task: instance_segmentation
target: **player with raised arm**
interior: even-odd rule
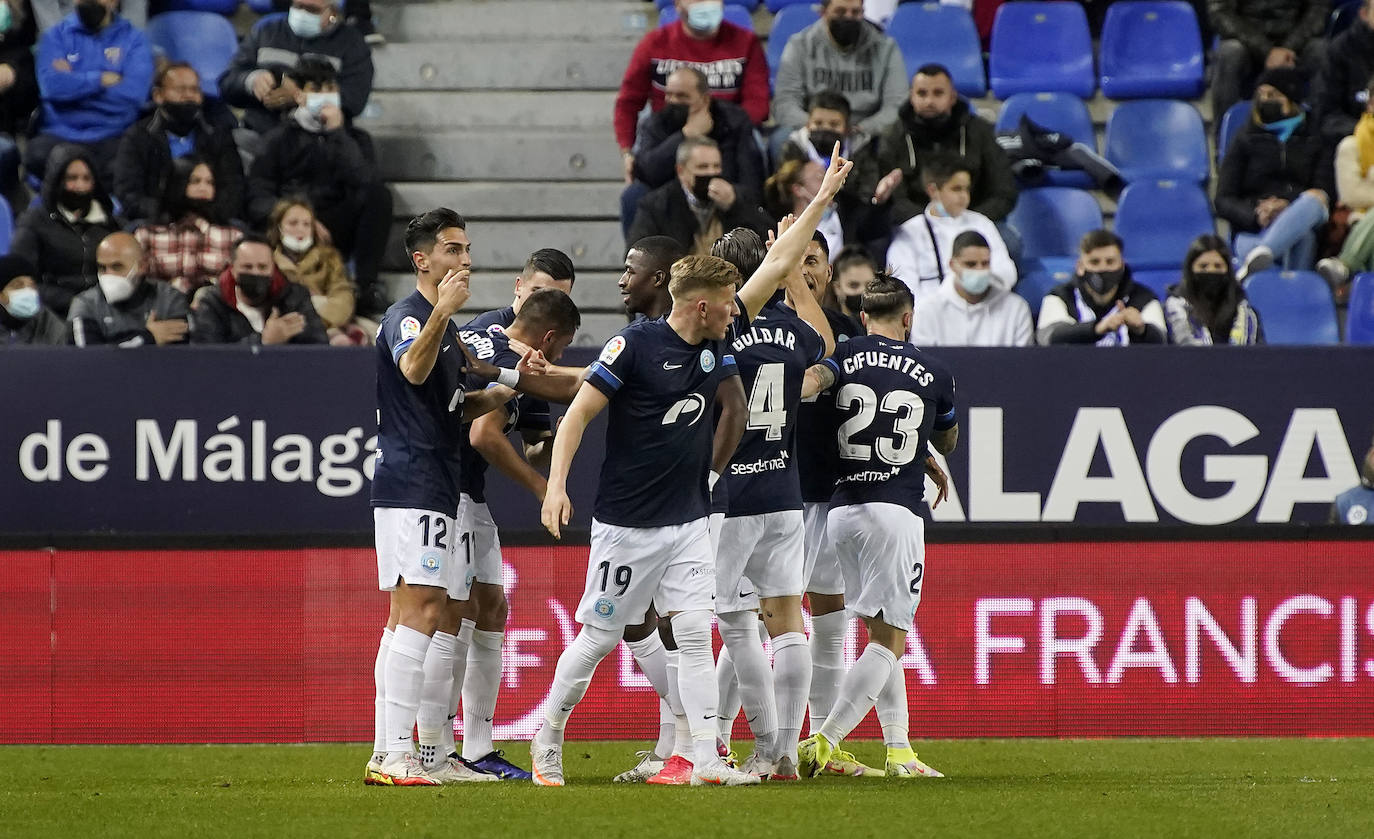
[[[839,158],[837,149],[820,191],[797,225],[783,234],[758,271],[735,292],[738,272],[729,262],[710,256],[686,257],[673,265],[670,287],[674,307],[664,320],[635,322],[609,341],[566,415],[555,444],[542,521],[556,538],[573,513],[566,489],[567,473],[589,421],[609,406],[608,445],[598,487],[586,588],[576,616],[584,627],[560,658],[541,729],[531,744],[534,780],[538,785],[563,785],[562,740],[567,719],[584,694],[597,665],[619,642],[625,624],[642,616],[651,602],[670,617],[679,653],[679,691],[691,728],[694,758],[691,784],[756,785],[760,778],[728,767],[716,752],[717,697],[710,627],[715,585],[708,529],[712,429],[707,422],[719,380],[736,372],[725,341],[733,321],[747,327],[800,257],[825,207],[843,183],[851,165]]]
[[[903,282],[881,275],[870,282],[864,294],[861,316],[868,334],[841,344],[833,357],[807,371],[804,397],[835,387],[834,402],[843,419],[836,433],[840,467],[826,527],[844,571],[847,608],[866,621],[870,641],[841,684],[838,698],[822,726],[801,747],[801,772],[812,777],[825,769],[838,743],[853,730],[884,693],[905,691],[905,673],[900,663],[925,581],[924,521],[917,512],[924,493],[926,444],[945,455],[954,449],[958,434],[953,378],[939,361],[908,342],[914,297]],[[942,777],[918,758],[908,742],[906,707],[903,698],[901,719],[882,719],[887,747],[886,775],[902,777]]]

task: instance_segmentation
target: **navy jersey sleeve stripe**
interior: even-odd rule
[[[841,370],[834,357],[828,357],[823,359],[820,363],[830,368],[837,377],[841,375]]]
[[[394,347],[392,350],[392,356],[393,362],[399,364],[399,360],[402,354],[414,343],[414,339],[405,339]]]
[[[934,429],[940,431],[948,430],[958,424],[956,410],[952,408],[947,412],[937,416],[933,424]]]
[[[619,390],[623,383],[620,379],[600,362],[593,363],[585,380],[609,397]]]

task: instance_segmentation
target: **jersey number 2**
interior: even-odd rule
[[[787,417],[784,383],[785,364],[780,362],[762,364],[757,371],[749,401],[748,430],[761,430],[765,432],[765,439],[769,441],[781,440]]]
[[[916,458],[925,407],[923,399],[910,391],[898,390],[887,392],[880,403],[872,388],[858,383],[849,383],[842,387],[836,397],[836,404],[842,411],[858,405],[858,412],[843,423],[838,430],[839,451],[842,458],[853,460],[869,460],[875,447],[878,458],[889,465],[905,466]],[[880,409],[882,413],[896,415],[893,424],[894,437],[878,437],[872,446],[853,442],[851,438],[869,427],[874,421]]]

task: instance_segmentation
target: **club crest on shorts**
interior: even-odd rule
[[[442,555],[434,551],[429,551],[422,555],[420,562],[421,567],[425,573],[432,575],[437,575],[442,569]]]
[[[1352,505],[1348,511],[1347,516],[1347,523],[1353,525],[1359,525],[1364,524],[1368,516],[1368,511],[1363,505]]]
[[[626,346],[626,342],[623,336],[617,335],[608,341],[598,359],[603,364],[612,364]]]
[[[708,373],[712,371],[716,365],[716,360],[713,352],[709,349],[704,349],[701,354],[700,359],[700,364],[702,371]]]
[[[593,609],[596,614],[604,619],[611,618],[615,611],[615,605],[610,599],[602,597],[595,602]]]

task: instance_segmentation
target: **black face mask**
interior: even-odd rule
[[[193,214],[209,219],[212,206],[213,206],[213,199],[195,198],[183,197],[180,203],[180,215]]]
[[[700,202],[705,203],[709,201],[709,187],[711,180],[719,176],[711,175],[696,175],[692,188],[692,193]]]
[[[84,214],[89,210],[93,200],[93,194],[89,192],[79,193],[64,188],[57,194],[57,202],[63,208],[73,213]]]
[[[1275,100],[1267,100],[1258,103],[1256,106],[1256,112],[1261,122],[1267,124],[1276,122],[1285,118],[1283,103]]]
[[[664,105],[659,111],[660,117],[666,127],[671,131],[678,131],[684,126],[688,116],[688,105],[676,103]]]
[[[1232,282],[1229,274],[1225,272],[1194,272],[1192,279],[1191,287],[1199,296],[1214,299],[1222,297],[1226,292]]]
[[[836,143],[843,140],[842,135],[837,132],[826,130],[809,131],[810,141],[818,154],[828,157],[832,152]]]
[[[852,295],[846,295],[843,299],[843,305],[848,310],[856,313],[861,311],[862,303],[862,294],[854,294]]]
[[[1089,272],[1082,276],[1084,283],[1094,294],[1104,295],[1118,287],[1124,275],[1124,269],[1117,269],[1112,271]]]
[[[243,297],[244,301],[251,305],[260,305],[266,301],[269,293],[272,279],[271,275],[251,274],[238,274],[235,279],[239,290]]]
[[[88,31],[95,32],[99,31],[104,22],[107,11],[103,5],[93,0],[83,0],[76,5],[76,12],[81,23]]]
[[[846,49],[853,46],[859,39],[862,26],[862,20],[851,18],[838,18],[830,21],[828,26],[831,37],[839,46]]]
[[[193,102],[185,103],[163,103],[159,109],[167,128],[174,134],[184,137],[194,129],[199,121],[201,114],[201,105]]]

